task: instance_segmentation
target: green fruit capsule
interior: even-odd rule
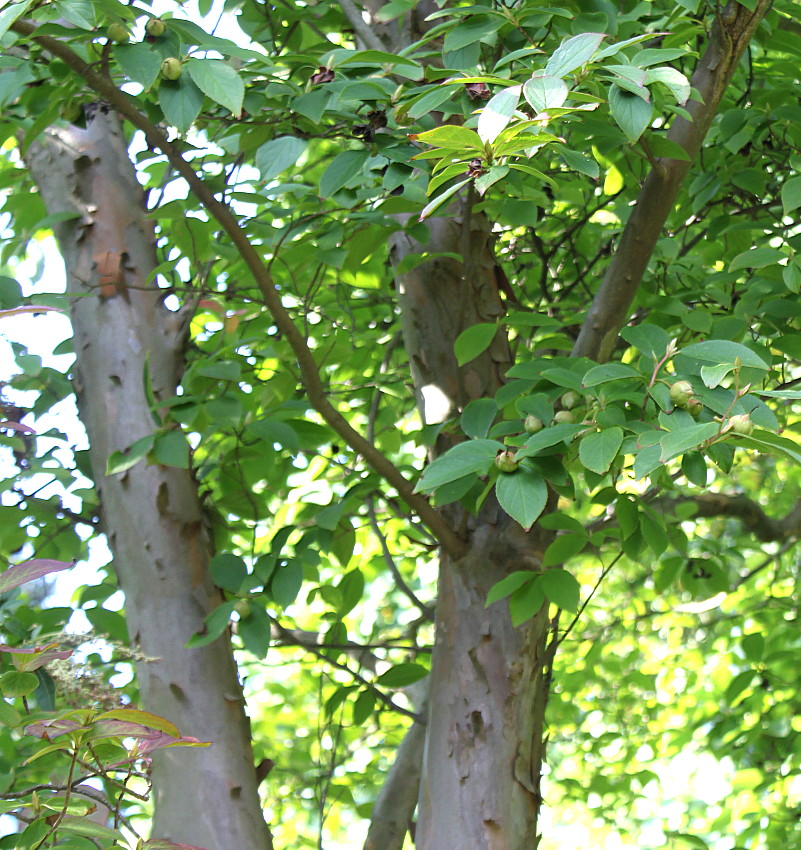
[[[161,37],[166,32],[166,25],[162,19],[158,18],[150,18],[145,25],[145,30],[147,35],[156,38]]]
[[[544,426],[542,421],[537,417],[533,415],[528,415],[525,420],[524,427],[525,432],[529,434],[535,434],[542,430]]]
[[[559,410],[554,416],[553,422],[556,424],[573,424],[575,421],[575,416],[571,411],[567,410]]]
[[[182,76],[183,70],[181,61],[174,57],[169,57],[162,62],[160,69],[160,74],[163,79],[170,81],[176,81]]]
[[[508,451],[500,451],[495,459],[495,465],[498,470],[504,473],[512,473],[516,471],[518,467],[518,461],[515,457],[515,453]]]
[[[691,416],[696,417],[701,413],[704,407],[703,403],[698,399],[693,397],[689,399],[685,406],[685,408]]]
[[[693,388],[691,383],[687,381],[678,381],[670,386],[670,398],[674,405],[681,408],[686,408],[693,396]]]
[[[574,391],[568,391],[561,396],[561,406],[566,410],[571,410],[579,405],[582,399],[578,393]]]
[[[107,29],[107,37],[110,42],[115,43],[127,43],[130,38],[130,33],[126,25],[120,22],[112,22]]]

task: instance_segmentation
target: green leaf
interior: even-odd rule
[[[521,86],[511,86],[500,91],[491,98],[481,112],[478,119],[477,130],[480,139],[491,144],[508,124],[516,111],[521,91]]]
[[[208,645],[218,639],[223,632],[227,629],[235,606],[235,602],[225,602],[216,607],[212,612],[205,617],[204,624],[204,630],[192,636],[186,643],[186,648],[195,648]]]
[[[125,837],[121,831],[106,826],[86,818],[70,816],[63,816],[58,823],[59,830],[90,838],[99,839],[114,840],[121,843],[125,841]]]
[[[556,445],[563,442],[568,443],[578,434],[585,430],[588,426],[581,424],[558,424],[552,425],[533,435],[526,440],[522,448],[517,451],[516,456],[520,459],[537,455],[542,450]]]
[[[689,482],[704,489],[707,485],[707,466],[705,456],[700,452],[688,452],[683,455],[681,463],[681,470]]]
[[[401,688],[412,684],[424,678],[429,674],[429,670],[421,665],[409,662],[405,663],[396,664],[379,676],[376,681],[377,685],[388,688]]]
[[[303,571],[302,564],[297,558],[276,566],[270,585],[270,592],[275,602],[285,608],[294,602],[301,588],[303,579]]]
[[[165,432],[158,433],[155,438],[153,453],[155,460],[162,465],[183,469],[190,469],[190,445],[183,431],[172,429]]]
[[[580,585],[574,576],[565,570],[558,568],[547,570],[543,573],[540,580],[540,586],[547,599],[559,608],[575,614],[578,610],[580,599]]]
[[[255,153],[255,163],[261,174],[262,180],[267,181],[273,179],[291,166],[297,164],[306,149],[308,141],[292,136],[278,136],[260,147]]]
[[[466,47],[471,47],[481,41],[489,38],[495,34],[504,22],[497,17],[477,14],[472,16],[467,20],[460,21],[458,26],[448,29],[444,39],[443,50],[447,53],[454,52]]]
[[[610,85],[609,103],[612,116],[631,143],[635,143],[649,126],[653,116],[653,106],[649,101],[638,95],[623,89],[617,84]]]
[[[115,60],[126,77],[142,86],[145,90],[149,90],[159,75],[162,57],[146,43],[139,43],[135,44],[118,44],[113,47],[112,54]]]
[[[659,326],[647,323],[625,327],[619,332],[622,338],[641,352],[657,359],[661,359],[666,352],[669,342],[668,334]]]
[[[735,369],[734,364],[718,364],[709,366],[703,366],[700,371],[701,377],[707,387],[713,389],[721,384],[725,377]]]
[[[337,586],[341,596],[341,600],[336,612],[340,617],[344,617],[360,602],[364,592],[365,586],[365,581],[363,573],[357,568],[345,574]]]
[[[235,593],[239,591],[248,576],[247,568],[244,561],[240,556],[228,553],[219,553],[212,558],[209,567],[213,581],[218,587]]]
[[[559,153],[568,167],[583,174],[595,179],[599,177],[600,171],[598,163],[593,159],[578,152],[563,147],[559,149]]]
[[[17,20],[25,15],[33,0],[19,0],[19,2],[11,3],[0,11],[0,39],[4,36],[12,24]]]
[[[679,353],[679,357],[686,357],[698,361],[714,364],[734,364],[739,359],[742,366],[750,367],[767,371],[771,368],[756,354],[749,348],[742,344],[727,340],[709,340],[690,345],[682,349]]]
[[[22,715],[5,700],[0,700],[0,724],[13,728],[17,726],[22,720]]]
[[[572,533],[561,535],[555,538],[545,551],[542,561],[542,569],[566,563],[571,558],[580,553],[587,546],[587,537],[582,528],[581,533],[576,534]]]
[[[761,246],[741,253],[734,257],[729,265],[728,272],[733,272],[748,268],[755,269],[759,269],[777,263],[786,258],[785,253],[779,249],[767,246]]]
[[[634,369],[624,364],[618,363],[608,363],[593,367],[585,374],[581,384],[581,388],[588,388],[609,382],[623,379],[638,378],[642,380],[643,376]]]
[[[154,444],[155,438],[155,434],[151,434],[141,438],[134,443],[124,452],[115,451],[108,457],[106,472],[107,476],[121,473],[133,467],[148,454]]]
[[[29,695],[34,692],[39,683],[38,677],[34,673],[11,670],[0,676],[0,690],[5,698],[10,699]]]
[[[588,435],[581,440],[579,447],[579,458],[582,464],[588,469],[602,475],[608,471],[622,444],[624,435],[622,429],[618,427],[612,427]]]
[[[96,4],[89,0],[61,0],[58,5],[58,14],[70,23],[79,28],[87,30],[92,30],[96,24],[96,17],[95,12]]]
[[[422,66],[417,62],[407,57],[392,53],[370,49],[371,50],[347,51],[345,58],[339,58],[344,51],[335,51],[335,60],[332,67],[339,67],[349,64],[369,64],[395,66],[401,66],[420,69],[422,72]]]
[[[485,474],[492,464],[497,453],[505,448],[503,444],[495,440],[479,439],[457,444],[435,460],[425,468],[415,488],[415,492],[424,492],[433,490],[442,485],[471,474]]]
[[[475,151],[480,154],[484,154],[484,145],[477,132],[460,125],[452,125],[448,124],[411,136],[410,138],[438,148],[463,152]]]
[[[686,76],[674,68],[668,67],[650,68],[647,72],[645,81],[647,85],[657,82],[661,83],[667,87],[672,93],[678,104],[683,105],[686,103],[690,96],[692,88],[690,83]]]
[[[462,188],[469,183],[472,178],[466,178],[452,186],[432,200],[424,207],[419,216],[419,220],[422,221],[443,204],[447,200],[455,194]]]
[[[493,323],[482,323],[473,325],[458,335],[454,347],[458,365],[462,366],[479,356],[489,347],[498,330],[498,326]]]
[[[519,627],[532,618],[540,611],[545,601],[545,595],[541,583],[541,576],[537,574],[532,576],[532,579],[516,591],[512,593],[509,602],[510,615],[514,626]]]
[[[592,58],[606,35],[602,33],[594,33],[590,32],[577,35],[566,40],[554,52],[546,64],[544,74],[555,77],[562,78],[588,63]]]
[[[320,179],[319,187],[321,196],[325,198],[330,197],[343,187],[351,180],[360,173],[368,156],[367,151],[346,151],[339,154],[333,159]]]
[[[772,454],[791,461],[796,464],[801,465],[801,447],[794,441],[757,428],[750,436],[738,435],[730,435],[730,439],[736,439],[737,443],[765,454]]]
[[[237,633],[242,641],[244,648],[256,658],[264,658],[267,654],[271,644],[271,635],[272,625],[269,617],[264,609],[254,603],[248,616],[240,618],[237,627]]]
[[[782,186],[781,193],[781,197],[783,208],[783,212],[785,216],[801,207],[801,176],[796,176],[785,181]]]
[[[178,81],[170,81],[162,80],[159,84],[158,94],[160,105],[167,123],[172,125],[182,134],[187,132],[199,114],[203,105],[204,97],[203,93],[188,75],[183,75]]]
[[[501,507],[525,529],[529,529],[544,510],[547,500],[548,490],[544,480],[539,474],[521,465],[515,472],[499,476],[496,482],[496,496]]]
[[[243,82],[239,74],[233,67],[223,60],[205,58],[201,59],[191,58],[185,64],[186,70],[201,91],[212,100],[229,110],[237,118],[241,116],[245,90]]]
[[[498,412],[498,405],[493,399],[483,398],[473,400],[467,404],[460,418],[460,424],[465,434],[474,439],[482,439],[486,437]]]
[[[660,463],[666,463],[673,458],[691,449],[696,449],[708,440],[716,436],[720,430],[720,424],[716,422],[708,422],[694,425],[667,433],[659,440],[661,448]]]
[[[542,113],[549,109],[562,107],[567,98],[569,91],[567,84],[559,77],[549,75],[543,72],[535,72],[532,76],[523,86],[523,93],[526,100],[537,113]]]
[[[362,725],[370,716],[375,708],[376,698],[374,691],[367,689],[362,689],[352,704],[352,720],[355,726]]]
[[[527,571],[516,571],[497,582],[490,588],[485,604],[485,608],[494,603],[510,595],[526,584],[537,579],[537,574]]]

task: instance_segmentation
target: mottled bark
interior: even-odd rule
[[[153,227],[146,217],[141,194],[116,115],[99,107],[84,131],[74,127],[52,131],[29,149],[26,161],[50,214],[72,211],[77,217],[55,225],[71,296],[76,362],[73,375],[80,414],[88,434],[93,472],[115,570],[126,597],[126,610],[131,641],[149,660],[139,665],[138,677],[144,708],[174,722],[182,733],[214,743],[207,749],[169,749],[156,755],[153,774],[155,794],[154,836],[217,850],[266,850],[272,846],[259,801],[247,718],[230,644],[226,636],[199,650],[182,648],[221,599],[208,574],[210,547],[192,471],[141,462],[120,475],[105,476],[107,458],[155,430],[143,376],[147,373],[157,402],[173,396],[181,376],[186,317],[166,310],[161,293],[150,278],[157,263]]]
[[[519,850],[536,847],[537,822],[541,799],[542,726],[550,671],[547,616],[544,610],[522,628],[513,628],[506,602],[484,607],[491,586],[514,570],[538,569],[549,533],[536,530],[526,533],[505,514],[491,496],[475,518],[456,505],[444,511],[466,543],[468,554],[455,560],[444,553],[440,569],[436,629],[415,844],[418,849],[467,848],[471,850]],[[459,368],[453,351],[458,334],[478,322],[495,322],[505,310],[498,292],[498,268],[489,247],[489,224],[482,216],[466,214],[463,208],[451,217],[429,221],[430,241],[422,247],[401,231],[393,237],[390,251],[395,265],[410,253],[458,253],[463,262],[441,256],[396,277],[405,340],[421,414],[427,422],[442,422],[455,416],[473,399],[494,396],[512,362],[507,339],[501,327],[486,352]],[[458,434],[443,434],[438,444],[439,452],[458,439]]]

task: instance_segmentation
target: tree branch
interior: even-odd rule
[[[396,753],[395,761],[388,773],[374,805],[370,826],[363,850],[402,850],[406,834],[410,829],[417,802],[422,768],[426,725],[416,721],[408,730]],[[425,715],[427,708],[427,692],[419,708],[420,713]]]
[[[353,28],[357,36],[363,43],[367,47],[374,50],[385,52],[387,48],[364,20],[361,13],[352,0],[338,0],[338,3],[346,18]]]
[[[734,517],[740,520],[746,529],[762,542],[780,542],[801,536],[801,502],[797,503],[787,515],[779,520],[768,516],[760,505],[743,494],[730,495],[712,492],[704,492],[692,497],[685,497],[679,501],[690,502],[696,506],[695,518],[708,518],[720,516]]]
[[[660,158],[643,185],[622,234],[619,245],[590,308],[572,352],[573,356],[591,358],[602,362],[608,359],[639,287],[651,256],[692,162],[696,157],[744,50],[762,18],[771,4],[770,0],[759,0],[753,12],[736,2],[730,2],[719,14],[712,28],[709,44],[690,82],[700,95],[702,102],[690,101],[686,107],[693,121],[677,117],[666,135],[668,139],[680,145],[688,155],[689,161]]]
[[[312,352],[282,302],[281,296],[263,259],[250,241],[228,205],[222,203],[162,131],[134,106],[130,98],[117,88],[113,81],[99,73],[64,43],[48,35],[37,35],[37,26],[29,21],[20,20],[11,25],[12,30],[35,41],[50,54],[61,59],[120,114],[144,134],[149,145],[163,153],[169,162],[187,183],[195,196],[228,236],[249,270],[276,325],[289,343],[298,362],[303,384],[311,404],[329,426],[386,481],[395,488],[403,499],[432,532],[446,551],[454,558],[462,557],[467,547],[442,516],[420,495],[415,493],[412,485],[392,462],[362,435],[353,428],[347,420],[329,401]]]

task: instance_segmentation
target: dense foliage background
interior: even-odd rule
[[[689,82],[713,30],[740,4],[566,2],[560,7],[524,2],[423,6],[400,0],[354,12],[349,1],[168,4],[26,0],[0,8],[3,226],[0,329],[12,339],[22,305],[69,310],[77,295],[56,293],[44,274],[55,231],[76,216],[46,210],[25,161],[48,126],[89,126],[109,99],[78,62],[115,86],[148,123],[171,138],[170,156],[126,122],[125,134],[154,228],[158,257],[152,279],[169,311],[189,323],[180,386],[170,399],[151,397],[152,431],[110,453],[106,474],[125,477],[138,463],[193,470],[214,548],[209,570],[221,600],[188,646],[205,646],[231,629],[247,702],[267,819],[277,847],[356,847],[399,742],[422,705],[434,634],[439,537],[378,469],[322,416],[292,342],[268,309],[239,247],[175,166],[179,154],[235,216],[242,235],[265,261],[279,298],[315,359],[329,404],[435,504],[476,512],[494,486],[500,505],[525,528],[537,522],[554,537],[539,554],[541,572],[515,568],[489,599],[523,624],[549,605],[557,650],[548,710],[542,846],[792,848],[801,842],[801,728],[798,717],[798,365],[801,358],[799,233],[801,143],[799,6],[775,2],[748,43],[697,157],[666,136],[666,128],[694,102]],[[85,445],[63,411],[73,391],[68,370],[12,341],[16,372],[2,389],[5,425],[0,540],[7,560],[82,561],[104,529]],[[6,645],[76,644],[62,632],[79,609],[91,625],[78,666],[48,662],[29,689],[0,677],[0,789],[16,812],[21,791],[56,781],[67,765],[62,751],[25,763],[44,743],[24,730],[24,712],[137,705],[139,697],[113,563],[69,601],[22,587],[3,596],[0,625]],[[458,220],[465,240],[481,238],[507,312],[472,324],[455,342],[467,389],[438,420],[422,426],[415,399],[430,403],[400,323],[405,274],[437,272],[472,253],[428,250],[431,221]],[[573,355],[580,327],[649,173],[664,158],[691,164],[606,364]],[[514,363],[497,393],[470,395],[470,365],[498,344],[507,335]],[[0,847],[111,846],[107,835],[68,838],[7,835]],[[99,258],[99,298],[119,298],[124,255],[110,271]],[[150,805],[129,798],[123,810],[144,833]],[[514,472],[496,470],[496,452],[518,451]],[[689,381],[694,405],[669,393],[677,380]],[[413,247],[400,257],[398,233]]]

